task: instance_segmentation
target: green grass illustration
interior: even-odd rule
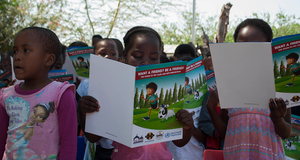
[[[294,81],[294,85],[292,86],[286,86],[286,84],[291,83],[292,79],[292,76],[286,76],[288,77],[279,78],[275,79],[275,82],[276,92],[291,93],[299,93],[300,89],[300,76],[295,76]]]
[[[89,69],[86,69],[86,74],[84,74],[85,70],[84,68],[78,68],[80,69],[76,69],[76,71],[77,75],[83,77],[87,77],[88,79],[89,75]]]

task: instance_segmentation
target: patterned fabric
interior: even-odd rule
[[[273,123],[269,116],[271,110],[267,109],[245,108],[237,108],[233,109],[228,109],[229,122],[228,123],[224,147],[224,159],[241,159],[245,160],[252,159],[258,160],[259,159],[263,159],[265,160],[270,159],[279,160],[284,159],[284,151],[281,139],[276,133]]]

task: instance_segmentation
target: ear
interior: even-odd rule
[[[47,54],[46,59],[45,66],[49,67],[53,65],[55,62],[55,55],[53,54]]]

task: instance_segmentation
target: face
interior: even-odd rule
[[[81,64],[83,61],[82,59],[78,59],[78,60]]]
[[[32,123],[37,123],[46,121],[44,119],[45,115],[46,117],[46,112],[45,108],[41,106],[37,106],[37,108],[36,106],[30,114],[29,117],[29,121]]]
[[[185,86],[189,85],[188,84],[187,80],[186,82],[185,80]]]
[[[52,69],[53,70],[61,70],[63,66],[63,57],[62,54],[55,64]]]
[[[97,38],[93,38],[92,41],[92,46],[96,45],[98,41],[102,40],[101,39],[96,37]]]
[[[12,70],[11,66],[11,62],[9,57],[8,59],[3,60],[3,62],[1,63],[3,71],[9,70],[10,72]]]
[[[13,59],[14,63],[14,71],[17,79],[23,80],[27,80],[36,79],[39,77],[48,75],[48,72],[50,67],[54,62],[55,56],[52,54],[48,54],[44,52],[43,45],[39,42],[38,38],[34,32],[33,30],[25,30],[17,35],[16,39],[15,37],[14,45],[13,49],[14,53]],[[52,60],[48,61],[50,57]]]
[[[156,37],[150,36],[140,35],[142,36],[137,36],[132,42],[132,46],[128,51],[128,53],[125,53],[124,56],[127,64],[134,66],[146,65],[153,64],[159,64],[160,60],[160,53],[161,51],[159,46],[159,41]]]
[[[294,64],[295,63],[295,59],[293,58],[288,58],[287,60],[287,64],[290,65]]]
[[[151,95],[154,94],[154,90],[151,88],[147,88],[147,95]]]
[[[205,71],[209,70],[213,70],[213,66],[211,57],[206,58],[204,59],[204,63]]]
[[[264,33],[259,29],[258,29],[255,27],[249,26],[247,26],[243,28],[239,31],[237,38],[237,42],[267,42],[267,38],[266,38]]]
[[[95,55],[102,56],[102,57],[114,60],[118,60],[118,50],[116,44],[111,41],[107,40],[104,40],[96,44],[95,49]]]

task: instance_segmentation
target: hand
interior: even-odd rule
[[[293,68],[293,70],[296,70],[298,68]]]
[[[155,100],[151,100],[152,104],[154,101]]]
[[[180,121],[181,124],[183,124],[183,128],[187,130],[192,128],[194,124],[192,116],[193,115],[186,110],[181,110],[179,111],[178,111],[176,115],[176,119]]]
[[[217,90],[212,90],[210,94],[206,105],[208,110],[209,108],[211,109],[215,109],[215,108],[219,103],[219,99]]]
[[[98,101],[94,98],[90,96],[84,96],[79,100],[78,105],[78,107],[80,111],[80,112],[85,114],[86,113],[99,112],[100,107]]]
[[[77,76],[76,79],[76,84],[75,82],[76,89],[77,89],[81,82],[81,78],[80,80]]]
[[[286,67],[282,66],[280,67],[284,69]]]
[[[273,99],[270,99],[269,106],[271,113],[270,112],[270,117],[272,120],[272,121],[276,120],[275,121],[281,118],[285,117],[285,116],[287,112],[286,104],[285,103],[281,97],[279,100],[276,97],[275,99],[275,103]],[[276,102],[276,106],[275,104]]]
[[[144,95],[142,95],[141,98],[144,99]]]
[[[12,80],[7,86],[7,87],[12,86],[15,84],[16,80],[17,79]]]

